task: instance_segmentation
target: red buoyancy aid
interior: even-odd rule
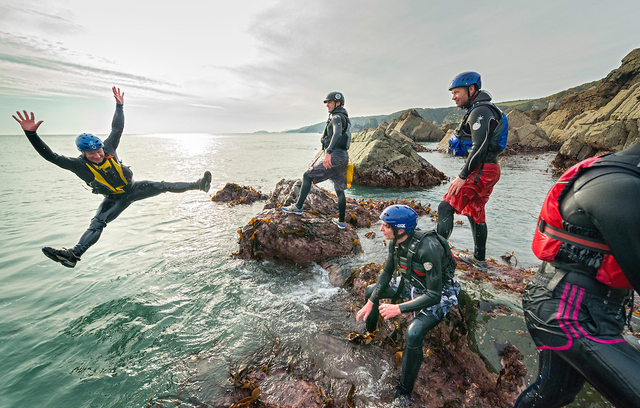
[[[566,243],[602,253],[604,257],[594,277],[599,281],[614,288],[625,289],[633,289],[617,262],[610,253],[609,248],[604,241],[585,237],[564,230],[559,208],[560,204],[560,199],[564,190],[571,187],[579,176],[587,169],[593,166],[603,156],[597,156],[585,160],[575,165],[565,172],[556,182],[547,195],[543,204],[532,244],[532,250],[537,257],[544,261],[553,262],[560,249],[562,243]]]

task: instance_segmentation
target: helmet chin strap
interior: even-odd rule
[[[404,230],[402,231],[405,231],[400,234],[398,234],[398,229],[394,228],[393,227],[394,237],[394,243],[398,241],[397,240],[409,234]]]
[[[468,99],[467,103],[465,107],[466,108],[470,107],[472,104],[472,100],[476,97],[479,92],[479,91],[476,85],[476,89],[473,95],[472,96],[469,90],[471,86],[468,86],[467,89]]]

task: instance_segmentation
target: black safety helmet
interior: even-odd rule
[[[325,105],[328,101],[337,101],[341,102],[341,105],[344,106],[345,102],[344,94],[340,92],[334,91],[335,92],[330,92],[327,96],[324,101]]]

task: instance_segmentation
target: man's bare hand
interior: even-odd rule
[[[35,122],[35,117],[33,112],[31,112],[30,117],[26,110],[23,110],[24,116],[18,111],[16,111],[18,117],[12,115],[13,118],[19,123],[23,130],[27,131],[36,132],[38,128],[43,121]]]
[[[325,153],[325,156],[323,160],[323,165],[326,169],[330,169],[332,166],[331,159],[331,155],[327,153]]]
[[[113,86],[112,88],[113,94],[117,104],[124,104],[124,92],[121,92],[120,89]]]

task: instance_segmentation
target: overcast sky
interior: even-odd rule
[[[114,84],[125,92],[126,133],[214,133],[276,131],[297,128],[326,120],[327,112],[322,102],[327,93],[337,89],[346,95],[346,106],[351,116],[386,114],[409,108],[453,106],[447,87],[458,72],[473,70],[481,73],[484,87],[499,101],[539,98],[606,76],[632,49],[640,47],[640,2],[636,0],[608,2],[598,1],[430,1],[426,0],[404,1],[353,0],[333,1],[202,0],[160,1],[113,0],[98,2],[84,0],[18,1],[0,0],[0,134],[21,134],[21,130],[11,116],[18,108],[36,112],[36,117],[45,121],[38,133],[108,133],[114,103],[110,88]]]

